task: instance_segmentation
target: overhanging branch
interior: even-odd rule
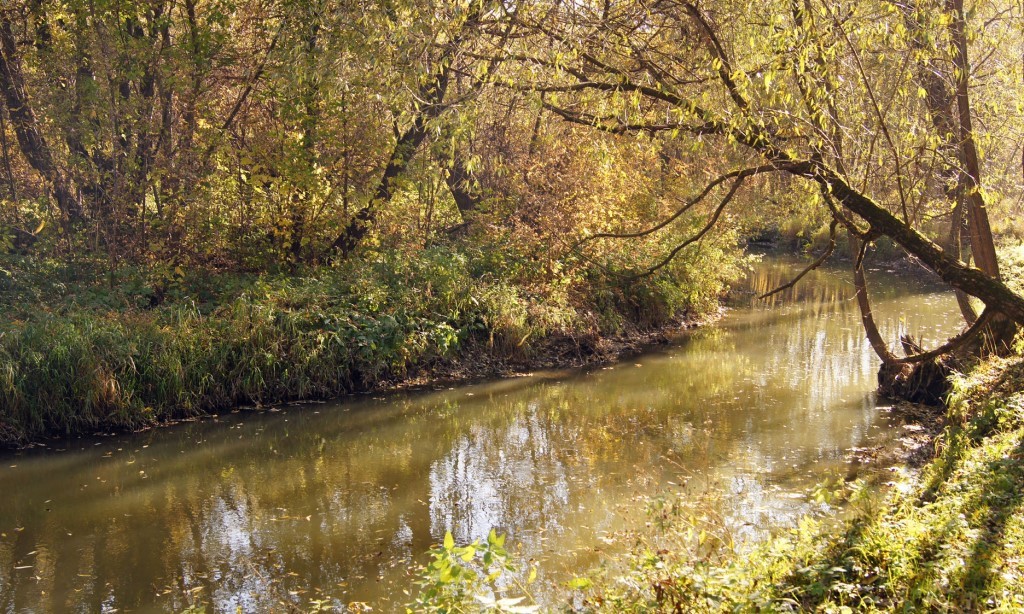
[[[741,181],[749,177],[759,174],[771,172],[777,172],[785,170],[774,164],[769,164],[732,171],[718,177],[706,185],[700,193],[686,203],[667,219],[645,230],[628,233],[597,233],[582,240],[580,244],[601,238],[614,238],[618,239],[637,238],[649,235],[664,228],[676,220],[700,202],[715,188],[730,179],[737,179]]]
[[[684,249],[702,239],[714,226],[718,221],[721,215],[744,181],[747,176],[740,175],[735,178],[728,192],[722,200],[708,221],[699,232],[684,241],[677,246],[662,260],[653,266],[640,273],[633,276],[629,279],[634,280],[649,276],[666,266]]]
[[[787,283],[781,285],[770,291],[759,296],[758,299],[763,300],[794,286],[805,276],[812,271],[820,267],[834,252],[836,245],[836,235],[837,227],[839,223],[838,219],[833,218],[830,225],[829,234],[829,243],[824,252],[813,262]]]

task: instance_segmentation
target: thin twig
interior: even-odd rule
[[[838,219],[833,218],[830,225],[829,234],[829,243],[825,250],[817,259],[804,269],[790,281],[766,293],[759,296],[758,299],[763,300],[781,292],[794,286],[805,276],[822,265],[834,252],[836,245],[836,235],[837,227],[839,223]]]
[[[666,227],[704,199],[713,189],[728,180],[734,178],[742,180],[754,175],[769,172],[776,172],[786,170],[774,164],[769,164],[732,171],[718,177],[706,185],[704,189],[696,196],[688,201],[670,217],[654,226],[641,231],[626,233],[597,233],[581,240],[580,244],[601,238],[614,238],[618,239],[637,238],[649,235]]]
[[[732,199],[746,178],[744,175],[737,176],[730,189],[703,228],[696,234],[681,243],[676,247],[662,260],[655,265],[638,274],[634,275],[627,279],[634,281],[651,275],[670,263],[678,253],[688,246],[702,239],[714,226],[717,222],[725,208]]]

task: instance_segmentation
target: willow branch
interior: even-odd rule
[[[741,110],[746,111],[750,110],[750,103],[740,90],[733,78],[733,72],[731,63],[713,27],[706,17],[694,3],[683,3],[684,9],[698,24],[705,34],[712,54],[718,60],[720,65],[717,70],[719,77],[729,93],[730,97]]]
[[[819,184],[819,189],[827,206],[830,210],[834,218],[841,222],[843,226],[847,229],[849,233],[859,238],[868,238],[870,231],[862,231],[844,212],[836,203],[832,195],[825,186]]]
[[[580,111],[571,111],[542,100],[542,107],[569,122],[587,126],[612,134],[643,133],[653,134],[673,130],[684,130],[690,132],[711,134],[717,132],[709,127],[702,132],[700,127],[668,123],[627,123],[616,117],[606,116],[600,116]],[[534,90],[543,94],[553,90],[540,89]]]
[[[900,201],[904,223],[909,225],[910,221],[903,179],[902,159],[889,130],[883,111],[876,97],[859,54],[848,33],[835,13],[826,4],[825,7],[846,43],[857,67],[858,72],[874,111],[878,119],[880,128],[892,153],[896,169],[896,185]]]
[[[644,132],[649,133],[662,132],[674,130],[684,131],[696,135],[719,135],[732,138],[749,147],[756,149],[759,143],[768,148],[768,142],[761,136],[752,136],[746,133],[731,128],[716,120],[710,119],[702,124],[663,124],[641,123],[627,123],[617,118],[604,118],[589,113],[569,110],[550,103],[544,102],[543,107],[569,122],[583,125],[613,134],[639,133]],[[608,121],[615,121],[609,126]]]
[[[703,228],[697,233],[677,246],[662,260],[653,266],[640,273],[628,278],[634,280],[650,276],[668,264],[685,248],[700,240],[714,227],[727,205],[732,199],[744,181],[746,176],[737,176],[730,189]]]
[[[614,238],[619,239],[638,238],[652,234],[666,227],[703,200],[713,189],[730,179],[737,179],[741,181],[755,175],[768,172],[777,172],[785,170],[776,165],[762,165],[760,166],[737,170],[721,175],[706,185],[700,193],[688,201],[667,219],[645,230],[627,233],[598,233],[585,238],[578,244],[580,244],[601,238]]]

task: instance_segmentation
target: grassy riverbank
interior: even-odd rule
[[[897,471],[881,497],[858,484],[846,487],[852,512],[843,522],[810,520],[746,553],[713,554],[714,530],[694,538],[686,517],[670,519],[659,537],[661,550],[640,548],[627,575],[600,579],[585,594],[587,611],[751,611],[969,611],[1018,612],[1024,608],[1024,359],[1020,356],[990,360],[956,381],[956,391],[947,413],[948,426],[936,441],[936,457],[919,472]]]
[[[347,266],[259,276],[175,271],[121,271],[115,278],[96,273],[83,263],[5,270],[0,285],[0,444],[22,444],[48,436],[137,428],[240,406],[327,397],[384,387],[420,374],[492,376],[505,365],[551,360],[554,349],[571,346],[573,357],[580,360],[599,352],[604,336],[631,336],[686,318],[696,318],[714,311],[728,280],[737,274],[736,260],[712,249],[674,265],[666,274],[626,286],[591,269],[577,267],[572,273],[540,276],[523,264],[496,263],[485,254],[441,246],[409,254],[380,253]]]

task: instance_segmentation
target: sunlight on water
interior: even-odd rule
[[[826,475],[854,471],[850,450],[884,441],[891,431],[872,394],[878,364],[864,338],[846,270],[815,271],[796,287],[763,303],[750,298],[781,283],[798,268],[794,262],[772,261],[759,266],[721,324],[692,332],[664,349],[585,373],[550,373],[472,386],[226,416],[130,436],[68,442],[66,452],[30,451],[0,458],[0,612],[134,610],[176,611],[196,602],[221,611],[261,611],[323,595],[342,603],[361,601],[387,612],[407,600],[410,562],[451,530],[459,542],[482,537],[495,526],[521,549],[520,560],[540,560],[541,596],[557,600],[558,584],[580,568],[597,564],[614,533],[644,523],[643,496],[671,490],[696,497],[711,482],[727,489],[718,509],[741,537],[755,537],[808,511],[807,490]],[[906,330],[930,343],[957,332],[957,311],[952,297],[925,283],[884,271],[873,272],[876,317],[890,341]]]

